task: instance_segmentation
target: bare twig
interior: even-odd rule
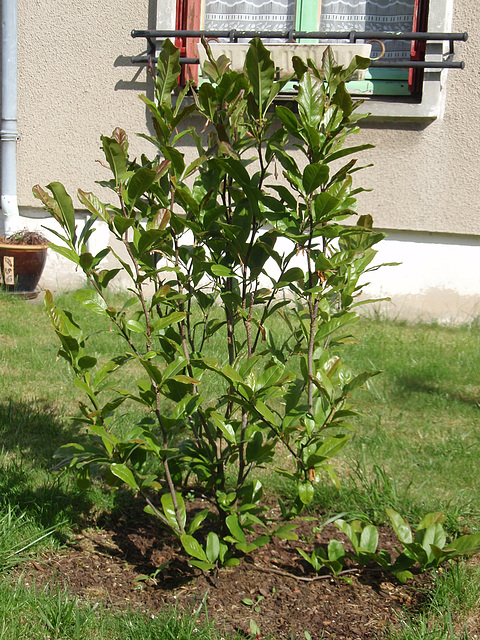
[[[273,568],[267,567],[262,567],[256,564],[250,565],[255,569],[259,571],[276,574],[291,578],[299,581],[308,582],[312,582],[322,580],[326,580],[345,575],[345,574],[354,573],[358,572],[358,569],[349,569],[339,572],[335,577],[331,574],[322,575],[313,577],[297,576],[288,572]]]

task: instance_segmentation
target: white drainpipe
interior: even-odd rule
[[[17,198],[17,169],[16,162],[18,134],[17,127],[17,0],[2,0],[2,22],[1,43],[2,49],[1,78],[1,117],[0,146],[1,154],[0,205],[2,213],[0,217],[0,235],[18,230],[20,226],[20,219]]]

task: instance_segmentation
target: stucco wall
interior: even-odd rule
[[[455,0],[452,31],[469,32],[469,41],[456,45],[457,58],[465,61],[465,71],[449,70],[447,78],[443,78],[445,89],[445,111],[443,117],[429,123],[386,123],[366,125],[362,128],[361,139],[376,144],[376,149],[364,155],[376,166],[363,172],[362,179],[375,190],[363,198],[362,205],[371,211],[377,225],[385,228],[443,232],[458,234],[480,234],[480,207],[478,189],[480,178],[480,128],[478,124],[480,116],[480,49],[478,35],[480,20],[480,3],[467,0]]]
[[[145,68],[131,65],[130,57],[140,52],[144,42],[130,38],[130,29],[155,27],[156,2],[145,0],[113,0],[102,2],[91,0],[19,0],[18,55],[19,61],[18,84],[19,88],[18,123],[21,140],[18,146],[18,194],[20,207],[39,205],[30,192],[35,183],[45,185],[54,180],[62,181],[73,194],[79,186],[89,191],[95,189],[94,180],[108,178],[108,172],[94,161],[102,157],[100,150],[100,134],[109,135],[117,125],[131,133],[131,146],[136,154],[152,146],[135,137],[135,133],[146,129],[146,111],[137,94],[148,92],[147,77]]]
[[[50,0],[45,2],[19,0],[19,128],[21,139],[18,148],[18,190],[20,206],[38,206],[30,192],[34,183],[46,184],[53,180],[63,181],[72,193],[80,186],[86,190],[95,189],[94,181],[107,175],[95,161],[100,157],[100,134],[109,135],[116,125],[128,131],[134,153],[149,149],[149,144],[135,137],[136,132],[147,131],[146,110],[137,96],[150,90],[145,68],[130,65],[130,56],[140,52],[144,42],[130,38],[130,29],[156,25],[157,12],[165,25],[171,26],[173,1],[119,0],[114,2]],[[458,57],[466,61],[466,71],[450,71],[443,81],[446,91],[445,115],[434,121],[407,122],[400,119],[381,123],[371,122],[363,126],[358,142],[371,142],[377,147],[364,155],[364,160],[376,165],[361,174],[362,183],[375,190],[361,199],[362,208],[371,212],[377,225],[384,228],[472,234],[480,234],[477,188],[480,177],[478,158],[480,131],[478,125],[480,85],[479,81],[480,53],[476,26],[480,21],[480,4],[471,0],[456,0],[453,29],[470,32],[469,42],[457,45]]]

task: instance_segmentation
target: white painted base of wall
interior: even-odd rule
[[[363,309],[390,318],[413,321],[436,321],[447,324],[469,323],[480,317],[480,237],[449,234],[397,231],[387,231],[387,237],[379,245],[375,265],[394,262],[401,263],[397,266],[385,267],[367,274],[364,298],[391,298]],[[62,291],[81,287],[84,283],[83,275],[75,270],[75,266],[63,257],[49,251],[46,269],[39,284],[41,288]],[[59,229],[56,222],[49,218],[38,218],[38,211],[25,211],[21,218],[23,227],[42,232],[53,242],[57,242],[56,237],[43,227]],[[108,230],[102,222],[102,227],[94,235],[90,249],[93,254],[99,251],[108,243]],[[84,222],[80,216],[77,223],[79,231]],[[116,279],[117,286],[122,287],[122,282]]]
[[[392,318],[412,320],[434,320],[447,324],[470,323],[480,316],[480,237],[463,235],[394,231],[387,231],[387,237],[379,246],[375,264],[399,262],[399,266],[385,267],[367,275],[369,284],[364,291],[367,298],[391,297],[391,302],[383,302],[375,305],[376,310]]]

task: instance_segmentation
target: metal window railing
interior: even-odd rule
[[[463,69],[465,65],[463,61],[454,61],[454,42],[465,42],[468,38],[468,33],[404,32],[393,33],[389,32],[366,31],[332,32],[307,32],[291,30],[286,32],[258,31],[238,31],[234,29],[228,31],[160,30],[132,30],[131,34],[133,38],[144,38],[147,42],[147,52],[132,57],[132,63],[139,64],[158,61],[156,55],[161,41],[166,39],[207,38],[225,38],[235,44],[239,39],[264,38],[270,38],[283,39],[287,42],[294,42],[298,39],[304,40],[340,40],[352,42],[372,40],[379,41],[406,40],[429,43],[449,43],[448,53],[441,55],[442,60],[372,60],[371,68]],[[183,64],[199,64],[199,59],[181,57],[179,61]]]

